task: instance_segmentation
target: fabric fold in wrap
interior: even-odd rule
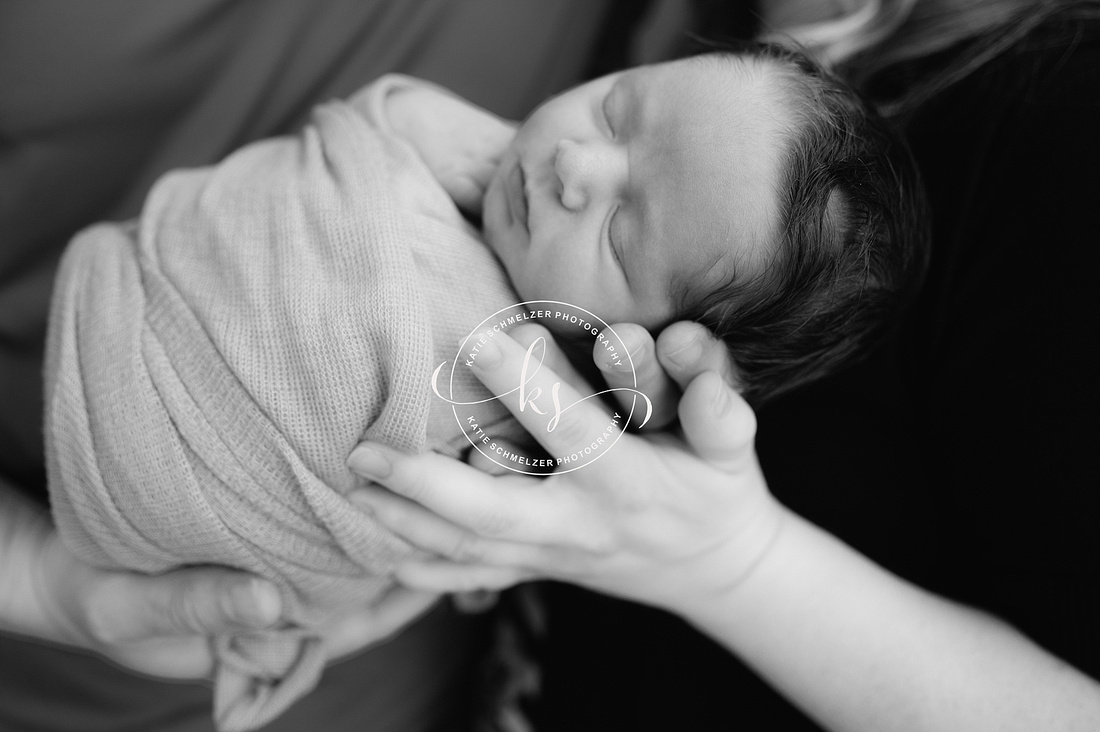
[[[455,454],[466,444],[449,408],[429,393],[432,369],[451,357],[464,327],[516,300],[489,254],[407,146],[373,128],[351,105],[335,102],[316,109],[312,123],[300,135],[251,144],[215,167],[173,172],[157,182],[137,223],[99,225],[79,234],[63,258],[54,295],[46,375],[46,428],[51,497],[58,530],[74,553],[99,566],[157,573],[189,564],[221,564],[257,573],[278,583],[291,628],[216,639],[215,718],[221,730],[252,729],[272,719],[317,683],[326,658],[320,641],[309,632],[343,609],[377,600],[393,585],[386,575],[409,546],[351,507],[343,496],[356,484],[344,461],[359,439],[370,438],[408,452],[432,448]],[[412,195],[456,217],[446,224],[401,207]],[[459,286],[475,277],[477,290]]]

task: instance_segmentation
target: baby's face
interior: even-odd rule
[[[706,57],[638,68],[604,77],[574,88],[544,103],[523,124],[490,183],[484,202],[483,222],[488,243],[503,263],[518,293],[526,300],[559,300],[587,309],[609,323],[629,321],[653,328],[677,316],[678,293],[709,293],[736,269],[741,276],[765,268],[778,225],[778,186],[785,135],[782,81],[769,65],[733,57]]]

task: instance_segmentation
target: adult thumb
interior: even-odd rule
[[[747,460],[753,461],[756,426],[756,416],[745,400],[715,371],[705,371],[694,378],[689,384],[680,401],[679,412],[681,427],[688,443],[699,456],[718,468],[728,472],[735,472],[744,468]]]
[[[277,588],[269,582],[244,572],[215,567],[199,567],[178,570],[152,577],[133,574],[118,574],[101,586],[91,599],[90,611],[96,635],[103,641],[137,640],[147,638],[195,635],[212,635],[265,628],[275,623],[282,612],[281,599]]]

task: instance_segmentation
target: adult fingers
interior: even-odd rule
[[[681,428],[688,443],[699,456],[718,468],[732,472],[741,468],[745,459],[753,454],[756,423],[755,413],[735,390],[729,386],[717,372],[706,371],[694,379],[688,386],[680,403],[679,411]]]
[[[627,412],[640,406],[635,389],[649,397],[653,411],[652,416],[643,429],[656,430],[664,427],[676,419],[676,407],[680,393],[679,387],[666,373],[657,358],[654,339],[644,327],[630,323],[620,323],[610,327],[621,343],[625,354],[605,345],[606,341],[595,341],[593,348],[593,359],[609,387],[620,390],[615,392],[616,399]]]
[[[518,344],[525,349],[529,348],[539,340],[543,342],[538,351],[541,355],[542,368],[547,368],[579,391],[588,391],[590,387],[586,380],[576,369],[547,328],[537,323],[529,322],[513,328],[508,335]]]
[[[435,560],[406,562],[398,566],[395,572],[395,578],[403,585],[425,591],[455,593],[464,593],[501,590],[536,578],[530,571],[514,567],[504,567],[481,565],[471,565]]]
[[[455,460],[432,453],[408,456],[378,443],[362,443],[349,456],[348,465],[356,473],[423,506],[443,519],[482,537],[539,544],[555,540],[565,528],[577,523],[569,518],[572,506],[567,495],[537,489],[539,479],[515,475],[493,477]]]
[[[684,390],[696,376],[706,371],[715,371],[728,383],[736,387],[739,383],[737,372],[725,346],[711,334],[707,328],[699,323],[680,321],[665,328],[658,337],[656,344],[658,360],[668,375]]]
[[[109,645],[96,649],[99,653],[130,670],[167,679],[193,680],[210,678],[215,666],[208,636],[177,636],[143,640],[138,642]]]
[[[348,495],[349,499],[358,506],[365,509],[390,530],[416,547],[435,555],[459,562],[471,562],[525,566],[539,563],[541,555],[539,547],[483,537],[448,521],[405,498],[378,488],[361,488]]]
[[[201,567],[175,571],[152,577],[130,573],[109,573],[93,587],[88,598],[88,622],[92,633],[100,642],[111,643],[169,636],[210,635],[269,627],[277,621],[283,609],[277,588],[269,582],[243,572],[215,567]]]
[[[494,476],[506,475],[512,472],[508,468],[477,449],[471,449],[466,457],[469,465],[481,471]],[[506,439],[498,439],[497,442],[503,450],[516,454],[528,454],[532,452],[531,446],[523,448]]]
[[[584,397],[567,381],[541,363],[544,340],[538,340],[526,349],[505,334],[499,333],[486,341],[471,368],[484,385],[494,393],[521,424],[551,455],[564,462],[574,455],[591,454],[592,436],[610,432],[622,432],[624,417],[617,412],[609,415],[591,393]],[[649,417],[647,401],[643,422]]]
[[[477,614],[486,612],[496,606],[500,598],[500,593],[496,591],[484,590],[474,590],[466,592],[457,592],[452,595],[452,604],[458,611],[468,614]]]

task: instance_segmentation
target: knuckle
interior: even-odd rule
[[[480,514],[473,522],[473,528],[479,535],[494,538],[500,538],[508,534],[513,527],[514,523],[511,517],[499,511],[493,511]]]
[[[566,411],[561,414],[557,423],[554,427],[557,442],[574,448],[581,447],[588,442],[594,431],[593,426],[587,423],[582,417],[582,413],[578,411]]]
[[[725,397],[734,403],[729,407],[728,426],[730,441],[738,445],[745,445],[754,441],[757,431],[757,418],[755,413],[740,397],[731,395]]]
[[[408,466],[397,475],[400,482],[401,493],[410,499],[418,501],[431,493],[431,485],[430,474],[410,466]]]
[[[200,594],[197,587],[193,584],[183,584],[175,587],[170,594],[164,610],[166,625],[178,632],[201,632],[204,628],[203,618],[200,608]]]
[[[465,533],[461,533],[452,541],[449,549],[446,555],[452,560],[465,563],[478,561],[482,558],[483,552],[477,538]]]
[[[379,501],[376,505],[371,506],[371,511],[375,517],[379,519],[389,530],[395,532],[400,535],[407,535],[411,529],[412,522],[406,512],[402,510],[395,510],[395,507],[388,502]]]
[[[479,591],[487,589],[487,584],[482,577],[478,575],[468,574],[463,574],[456,578],[454,591],[467,593]]]
[[[486,612],[498,604],[499,592],[488,590],[478,590],[480,591],[456,593],[452,599],[454,606],[461,612],[468,614],[478,614]]]
[[[112,602],[110,601],[111,593],[105,585],[100,590],[92,593],[88,598],[85,610],[85,625],[88,633],[92,640],[98,643],[109,645],[118,643],[128,639],[128,634],[119,619]]]
[[[586,552],[574,549],[566,551],[557,552],[553,563],[547,566],[545,573],[552,577],[563,579],[582,579],[597,573],[597,558]]]
[[[740,435],[747,441],[753,440],[757,433],[757,418],[755,412],[749,408],[743,409],[739,424]]]
[[[578,533],[575,539],[575,546],[587,554],[598,557],[608,556],[614,553],[617,548],[618,544],[613,535],[610,531],[586,531]]]
[[[528,347],[540,337],[550,342],[551,336],[550,331],[542,325],[535,323],[525,322],[512,329],[509,334],[512,339],[524,347]]]

